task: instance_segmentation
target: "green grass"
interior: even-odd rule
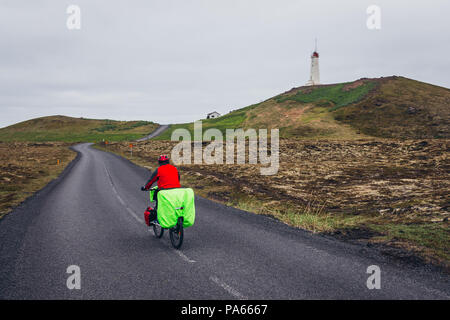
[[[290,100],[303,103],[314,103],[319,106],[331,106],[330,110],[333,111],[350,104],[358,101],[367,95],[376,84],[372,82],[367,82],[357,87],[344,92],[343,87],[349,83],[344,83],[328,86],[322,86],[315,88],[310,92],[303,90],[298,91],[295,95],[282,96],[276,97],[276,102],[281,103]]]
[[[449,138],[450,134],[449,126],[450,112],[449,104],[450,98],[450,90],[448,89],[401,77],[396,77],[389,80],[383,80],[378,88],[364,100],[337,110],[333,112],[336,120],[349,125],[362,133],[367,135],[385,138],[416,139]],[[410,108],[414,112],[409,112]]]
[[[26,121],[4,128],[0,128],[0,141],[24,141],[41,142],[48,141],[79,142],[116,141],[136,140],[150,133],[158,127],[156,123],[145,121],[125,121],[101,120],[78,118],[74,118],[62,116],[51,116]]]
[[[241,128],[243,123],[246,118],[246,110],[240,110],[238,111],[232,112],[221,117],[213,119],[202,119],[202,128],[203,132],[210,128],[214,128],[220,130],[224,135],[226,130],[230,128],[234,129]],[[173,131],[177,129],[182,128],[187,129],[190,133],[193,140],[194,134],[194,123],[185,123],[183,124],[179,124],[171,125],[168,130],[167,130],[157,137],[153,138],[156,140],[171,140],[171,136]]]
[[[249,196],[245,197],[240,196],[227,204],[244,210],[260,214],[268,214],[281,221],[293,226],[316,232],[323,233],[332,232],[338,230],[355,228],[374,219],[370,216],[360,216],[348,214],[340,214],[338,213],[330,214],[324,211],[324,207],[317,203],[311,203],[307,205],[294,205],[286,203],[275,206],[271,205],[267,205],[266,201]]]
[[[124,131],[145,126],[152,124],[151,122],[143,121],[132,122],[128,124],[122,125],[116,121],[110,120],[105,120],[106,124],[100,127],[92,129],[95,131],[101,132],[114,131]]]
[[[215,128],[219,130],[224,134],[226,129],[251,128],[270,128],[274,126],[279,128],[282,136],[303,135],[309,138],[317,136],[328,136],[336,132],[327,128],[323,128],[321,123],[315,122],[312,128],[304,125],[314,120],[330,117],[332,117],[331,112],[345,106],[356,102],[364,98],[376,85],[374,81],[368,81],[353,89],[345,90],[345,86],[352,83],[345,83],[333,85],[321,86],[314,88],[308,87],[303,88],[292,95],[287,94],[283,94],[267,100],[229,113],[218,118],[202,120],[203,129],[204,131],[210,128]],[[290,116],[284,112],[297,108],[302,108],[304,103],[314,103],[318,111],[311,110],[299,117],[299,121],[294,124],[289,123]],[[171,135],[173,131],[179,128],[187,129],[193,137],[193,123],[186,123],[173,125],[165,132],[161,135],[153,139],[156,140],[171,140]],[[274,113],[274,107],[278,106],[282,103],[283,109]],[[293,101],[299,104],[287,104],[283,102]],[[258,118],[257,114],[263,114],[268,116]]]
[[[135,140],[140,138],[144,136],[144,134],[140,134],[102,133],[65,133],[41,132],[19,132],[15,133],[13,138],[0,134],[0,141],[12,141],[35,142],[57,141],[73,143],[71,142],[99,142],[104,140],[109,141],[124,141]]]
[[[295,88],[260,103],[237,110],[215,119],[203,120],[203,130],[216,127],[224,134],[226,129],[250,128],[259,129],[279,128],[281,137],[304,139],[347,139],[352,140],[364,137],[403,138],[419,139],[428,138],[445,138],[450,136],[448,123],[449,113],[448,103],[450,96],[450,90],[405,78],[399,77],[386,77],[375,79],[364,79],[346,83]],[[178,128],[186,128],[193,136],[193,123],[175,124],[155,140],[171,140],[171,133]],[[411,108],[416,111],[409,112]]]
[[[374,230],[386,235],[385,238],[389,240],[398,239],[411,242],[425,248],[432,250],[440,257],[448,261],[450,260],[450,244],[448,240],[450,235],[450,229],[448,224],[442,223],[417,223],[411,224],[388,223],[384,224],[370,224],[369,227]]]

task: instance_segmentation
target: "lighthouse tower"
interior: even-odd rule
[[[308,86],[316,85],[320,84],[319,62],[319,55],[317,49],[317,39],[315,49],[311,56],[311,69],[310,78],[306,84]]]

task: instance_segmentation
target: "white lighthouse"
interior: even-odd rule
[[[319,62],[319,55],[317,49],[317,40],[315,50],[312,54],[311,57],[311,69],[310,78],[306,84],[308,86],[316,85],[320,84]]]

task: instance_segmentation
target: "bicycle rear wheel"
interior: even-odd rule
[[[162,237],[164,233],[164,229],[158,224],[157,226],[157,224],[153,224],[153,229],[154,233],[157,238],[161,238]]]
[[[183,242],[184,235],[183,222],[182,218],[179,218],[178,222],[176,226],[176,227],[170,229],[169,232],[172,245],[175,249],[179,249],[181,246]]]

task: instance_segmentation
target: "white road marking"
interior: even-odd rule
[[[119,195],[112,181],[112,178],[108,170],[104,164],[104,166],[105,170],[109,178],[112,189],[116,196],[119,201],[132,216],[140,223],[146,223],[141,219],[140,219],[134,211],[130,209]]]
[[[182,252],[178,250],[174,251],[184,260],[189,263],[194,263],[197,261],[193,260],[192,260],[182,253]]]
[[[125,203],[120,196],[117,195],[117,197],[120,203],[124,206],[125,206]]]
[[[245,297],[239,292],[238,291],[222,281],[215,276],[211,276],[209,279],[221,287],[229,293],[235,297],[241,300],[246,300],[247,298]]]
[[[130,209],[131,208],[126,207],[127,211],[138,221],[145,224],[145,222],[138,217],[135,212]]]

